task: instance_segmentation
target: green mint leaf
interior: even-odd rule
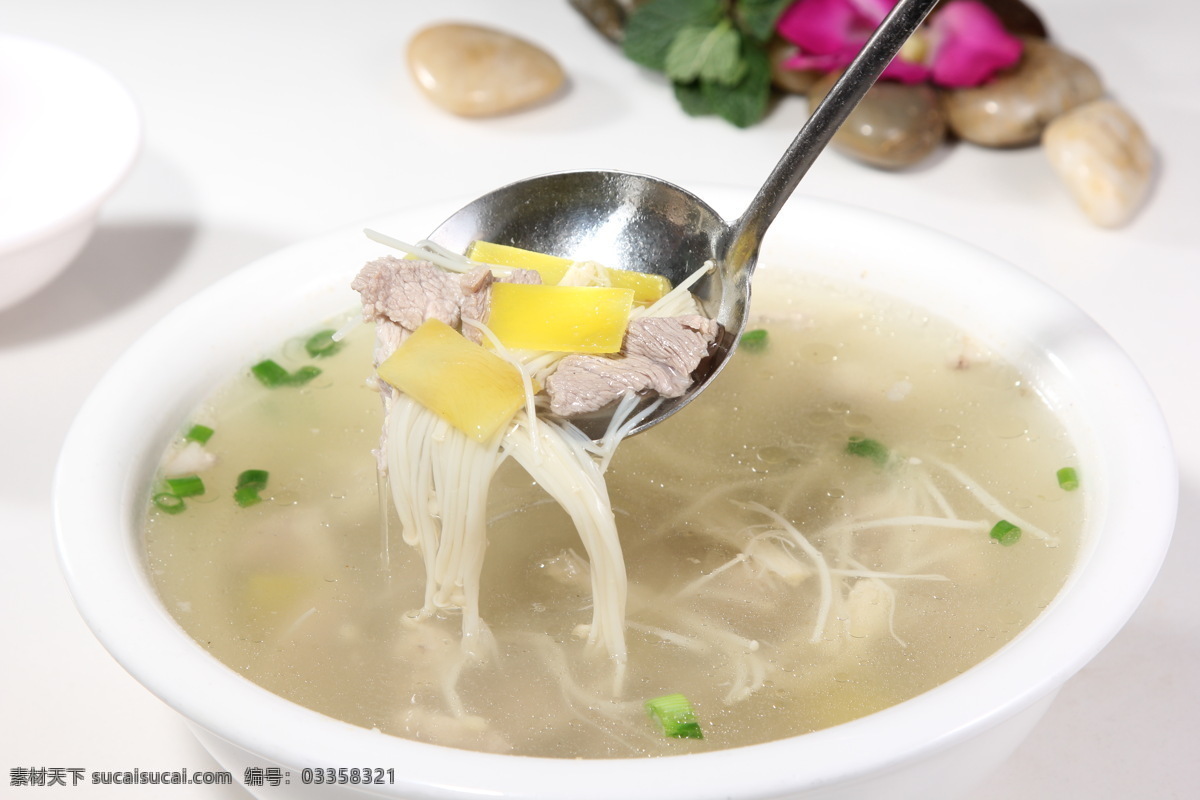
[[[766,43],[772,35],[779,18],[784,10],[796,0],[739,0],[735,7],[735,13],[739,20],[743,31],[761,43]]]
[[[732,25],[723,23],[717,29],[702,65],[699,77],[703,80],[729,85],[737,84],[746,72],[746,64],[742,57],[742,37]]]
[[[702,81],[702,90],[715,113],[738,127],[745,128],[757,122],[765,115],[770,95],[770,63],[765,48],[752,46],[744,49],[743,57],[746,72],[736,84],[727,85],[711,81]]]
[[[689,83],[698,77],[704,62],[707,40],[716,29],[712,27],[696,27],[692,26],[679,31],[667,51],[664,62],[664,72],[674,81]]]
[[[689,83],[674,83],[674,89],[675,97],[684,112],[690,116],[700,116],[711,115],[715,112],[699,81]]]
[[[745,67],[741,58],[741,37],[727,20],[723,20],[715,26],[689,26],[678,33],[668,50],[665,62],[665,73],[674,81],[687,83],[699,78],[729,85],[735,84],[744,74]]]
[[[653,0],[641,6],[629,16],[626,26],[623,51],[628,58],[643,66],[660,71],[665,71],[667,53],[677,36],[684,28],[714,26],[723,18],[722,0]]]
[[[668,77],[683,83],[687,83],[698,78],[708,52],[708,40],[716,33],[716,28],[698,28],[698,26],[689,26],[678,33],[667,49],[667,58],[662,66]]]

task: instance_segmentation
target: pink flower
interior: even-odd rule
[[[937,10],[882,73],[882,77],[907,83],[916,83],[928,80],[943,86],[956,87],[980,85],[997,72],[1016,63],[1022,48],[1020,40],[1008,34],[993,12],[977,0],[954,0]],[[897,0],[798,0],[781,15],[776,28],[783,38],[797,45],[799,52],[784,62],[784,67],[829,72],[848,65]]]
[[[1022,50],[1022,41],[1007,33],[998,17],[978,0],[957,0],[947,4],[930,19],[928,25],[930,35],[934,40],[931,76],[933,82],[946,87],[964,87],[980,85],[988,80],[998,71],[1013,65],[1019,60]]]

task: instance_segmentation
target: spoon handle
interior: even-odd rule
[[[763,236],[802,178],[836,132],[903,45],[939,0],[899,0],[803,126],[742,215],[730,226],[725,253],[725,265],[731,276],[753,268]],[[748,279],[748,274],[739,278]]]

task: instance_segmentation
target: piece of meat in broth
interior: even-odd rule
[[[720,331],[719,323],[698,314],[676,317],[645,317],[631,320],[619,355],[607,356],[575,354],[562,358],[556,370],[546,379],[546,390],[551,400],[551,410],[560,416],[569,417],[592,412],[604,407],[629,391],[640,392],[653,391],[666,398],[681,396],[692,384],[692,374],[708,354]]]
[[[462,319],[482,323],[486,323],[490,301],[490,288],[494,280],[492,272],[484,266],[461,276],[460,282],[464,295],[460,305],[460,314]],[[461,333],[468,339],[478,344],[482,344],[482,332],[472,325],[463,324]]]
[[[350,286],[361,294],[364,320],[377,324],[373,358],[376,366],[386,360],[408,336],[430,318],[437,319],[461,331],[470,340],[480,344],[482,336],[478,328],[460,323],[465,318],[486,323],[493,275],[487,267],[481,267],[465,274],[450,273],[427,261],[384,256],[367,263],[353,280]],[[541,282],[540,274],[533,270],[515,269],[504,280],[515,283],[537,284]],[[382,380],[372,379],[388,411],[397,395],[395,389]],[[386,471],[386,424],[379,448],[376,452],[381,471]]]
[[[394,256],[386,256],[367,262],[350,285],[361,294],[364,321],[375,322],[376,330],[373,359],[376,366],[384,362],[410,334],[428,319],[435,318],[457,329],[460,324],[461,310],[465,295],[462,276],[446,272],[428,261],[400,259]],[[386,412],[390,410],[398,394],[392,386],[376,377],[371,380],[380,393]],[[381,472],[386,472],[387,428],[386,422],[375,454]]]
[[[351,287],[359,292],[362,298],[364,319],[377,324],[376,364],[387,358],[399,343],[429,318],[435,318],[455,328],[459,327],[463,295],[460,276],[448,273],[427,261],[401,259],[393,256],[385,256],[367,263],[352,282]],[[389,325],[397,326],[399,330],[390,329]]]

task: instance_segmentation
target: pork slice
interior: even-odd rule
[[[541,275],[535,270],[520,268],[513,268],[510,274],[499,280],[502,282],[515,284],[538,285],[542,283]]]
[[[385,256],[367,263],[352,282],[352,288],[360,292],[362,298],[364,318],[369,321],[390,320],[409,333],[416,330],[426,319],[435,318],[457,329],[460,323],[460,306],[463,295],[459,276],[448,273],[427,261],[401,259],[394,256]]]
[[[710,346],[720,333],[720,324],[711,319],[695,314],[677,317],[648,317],[631,320],[621,350],[627,356],[642,356],[666,368],[663,381],[653,387],[663,397],[678,397],[691,385],[691,374],[708,354]]]
[[[482,320],[486,315],[492,273],[484,268],[462,275],[449,273],[426,261],[385,256],[367,263],[350,284],[361,295],[364,319],[376,324],[376,337],[373,357],[376,366],[385,362],[407,337],[429,319],[437,319],[456,329],[460,329],[462,316]],[[379,391],[386,411],[390,411],[399,393],[393,386],[374,376],[371,381]],[[375,454],[380,471],[386,472],[387,430],[386,425]],[[479,332],[472,326],[463,326],[465,335],[479,343]]]
[[[654,382],[654,363],[640,357],[623,358],[582,354],[572,354],[561,359],[556,368],[546,379],[545,389],[551,400],[551,411],[563,417],[572,417],[598,410],[630,391],[638,392],[647,390]]]
[[[563,358],[556,369],[546,380],[546,389],[551,401],[551,410],[560,416],[569,417],[592,412],[604,407],[628,391],[641,392],[653,391],[666,398],[681,396],[692,384],[692,374],[707,355],[710,347],[720,333],[720,324],[697,314],[679,317],[643,318],[632,320],[626,334],[621,353],[615,356],[574,354]]]
[[[463,320],[470,320],[481,323],[486,323],[490,301],[490,288],[494,280],[492,272],[487,267],[481,267],[461,276],[460,285],[464,294],[460,304],[460,315]],[[482,344],[482,332],[473,326],[464,324],[461,331],[465,337],[476,344]]]

